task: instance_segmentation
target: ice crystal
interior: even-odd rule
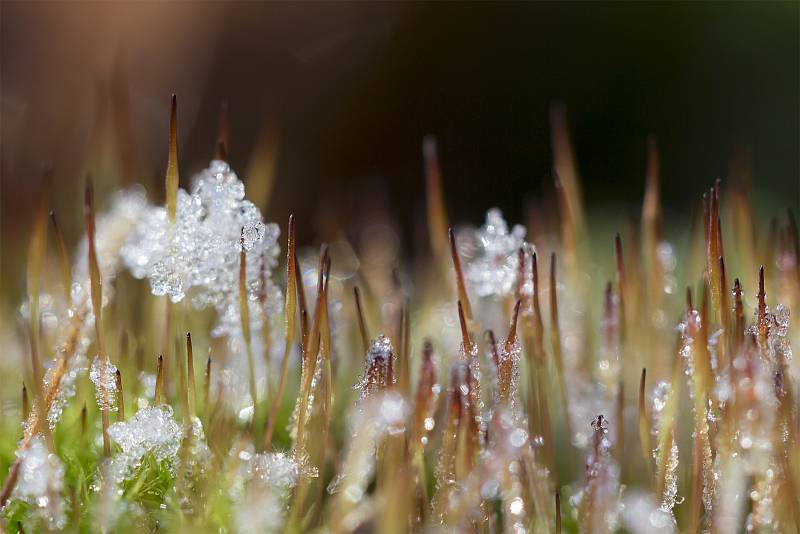
[[[168,404],[140,409],[129,421],[115,423],[108,428],[109,438],[121,448],[121,452],[112,461],[114,481],[119,483],[130,477],[139,465],[146,454],[151,453],[158,462],[166,461],[174,466],[183,436],[181,426],[175,421],[172,408]]]
[[[60,529],[66,524],[65,505],[62,493],[64,488],[64,467],[59,458],[54,454],[49,452],[41,436],[32,437],[29,448],[16,452],[21,461],[17,484],[13,496],[30,504],[45,521],[49,530]]]
[[[524,242],[526,231],[522,225],[514,225],[510,232],[499,208],[492,208],[487,212],[485,225],[477,229],[471,228],[460,231],[458,237],[459,252],[467,260],[465,276],[470,289],[480,297],[496,297],[508,295],[513,289],[518,276],[518,251]]]
[[[92,363],[90,371],[90,379],[95,384],[97,404],[101,410],[107,409],[113,411],[117,411],[116,400],[116,378],[115,374],[118,369],[109,361],[95,357]]]

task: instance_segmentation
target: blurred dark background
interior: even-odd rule
[[[798,205],[800,166],[800,2],[535,3],[456,4],[452,3],[22,3],[2,2],[2,262],[4,285],[20,282],[32,206],[40,189],[42,163],[53,165],[55,178],[51,196],[73,242],[80,236],[80,197],[84,174],[91,171],[102,192],[130,182],[144,182],[156,200],[162,194],[167,145],[169,94],[178,93],[181,179],[185,187],[191,174],[207,164],[215,145],[220,103],[229,101],[231,122],[230,162],[242,177],[275,178],[273,188],[261,187],[268,220],[284,221],[290,209],[299,216],[304,241],[347,228],[370,207],[389,210],[412,249],[424,240],[424,185],[420,144],[425,133],[437,134],[448,208],[453,220],[480,222],[486,208],[497,204],[512,221],[522,221],[524,202],[552,183],[548,108],[557,99],[567,107],[588,207],[636,213],[642,198],[646,136],[655,134],[661,151],[664,200],[668,212],[680,217],[691,212],[700,193],[718,177],[727,178],[732,157],[744,154],[752,163],[754,185],[779,200],[775,209]]]

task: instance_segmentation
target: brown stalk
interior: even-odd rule
[[[287,283],[285,307],[285,344],[279,384],[269,412],[267,427],[264,437],[263,448],[267,449],[270,447],[280,405],[282,395],[285,388],[288,375],[289,360],[294,339],[295,325],[295,319],[297,312],[297,286],[295,262],[295,221],[294,216],[290,215],[288,224],[287,251]]]
[[[534,251],[531,257],[532,299],[534,315],[533,330],[533,360],[528,372],[529,382],[529,409],[531,414],[536,414],[535,422],[529,416],[529,430],[532,432],[538,429],[544,441],[543,449],[545,461],[553,473],[555,468],[553,450],[552,433],[547,395],[546,366],[543,342],[543,323],[539,299],[540,291],[538,273],[538,264],[537,255]]]
[[[448,227],[447,214],[443,194],[442,180],[437,151],[436,137],[429,135],[424,138],[422,147],[425,170],[428,229],[431,248],[437,260],[442,260],[445,254],[446,243],[444,237]]]
[[[166,200],[168,217],[170,222],[174,222],[176,214],[177,200],[177,192],[179,184],[178,159],[177,148],[177,98],[174,93],[171,98],[170,121],[168,162],[166,172]]]
[[[762,265],[759,269],[759,275],[757,299],[757,331],[759,347],[763,350],[767,347],[767,341],[769,333],[769,325],[767,315],[767,309],[765,287],[764,267]]]
[[[739,279],[737,277],[734,281],[733,291],[734,303],[733,310],[734,311],[732,345],[737,353],[744,342],[744,333],[745,329],[744,312],[742,297],[743,294]]]
[[[561,534],[562,530],[561,507],[561,503],[560,492],[556,490],[555,495],[555,530],[556,534]]]
[[[466,321],[465,314],[462,302],[459,300],[457,304],[458,306],[458,310],[459,322],[461,330],[462,336],[462,342],[464,349],[465,353],[469,353],[471,349],[472,345],[468,328]]]
[[[459,301],[461,301],[464,308],[464,312],[467,319],[471,321],[473,317],[464,279],[460,258],[457,249],[455,236],[451,227],[448,231],[448,235],[450,244],[450,250],[456,277],[458,296]]]
[[[196,388],[195,379],[194,362],[192,342],[191,333],[187,333],[186,337],[187,357],[188,392],[187,393],[188,397],[187,402],[190,418],[195,416],[196,409],[195,407],[196,403]]]
[[[157,362],[157,366],[156,381],[154,395],[154,405],[157,406],[162,404],[162,397],[164,386],[164,376],[163,355],[159,355]]]
[[[208,425],[210,414],[210,393],[211,371],[211,357],[209,356],[206,363],[204,381],[204,388],[203,392],[204,396],[204,403],[203,405],[204,409],[205,421],[206,425]]]
[[[308,319],[308,315],[303,277],[302,276],[301,267],[296,254],[296,249],[293,255],[294,255],[294,268],[297,291],[297,300],[300,313],[300,326],[302,337],[302,345],[306,346],[309,330]]]
[[[649,475],[647,479],[652,480],[652,472],[653,468],[652,461],[652,450],[650,442],[650,421],[647,414],[646,403],[646,368],[643,367],[639,385],[639,435],[645,466]]]
[[[543,323],[539,297],[540,293],[538,270],[538,265],[537,254],[534,252],[531,257],[532,300],[534,316],[533,330],[534,338],[533,354],[537,364],[543,364],[545,356],[543,342]]]
[[[21,418],[23,422],[27,419],[30,410],[29,399],[27,388],[23,380],[22,389],[22,394],[21,399],[22,397],[21,408]]]
[[[117,421],[124,421],[125,419],[124,397],[123,384],[120,370],[118,368],[115,373],[115,383],[118,396],[118,408]]]
[[[398,379],[398,388],[403,395],[408,395],[410,391],[410,369],[411,365],[410,358],[410,328],[409,305],[406,300],[402,305],[401,317]]]

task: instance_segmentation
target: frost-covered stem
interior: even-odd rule
[[[320,331],[324,302],[324,273],[327,262],[327,247],[323,245],[320,255],[318,271],[317,293],[314,314],[308,338],[303,346],[302,356],[301,382],[297,402],[298,409],[295,431],[295,450],[300,451],[304,450],[305,442],[305,429],[309,400],[311,393],[321,341]]]
[[[250,330],[249,307],[249,297],[247,289],[247,265],[246,252],[244,242],[244,228],[242,228],[240,243],[239,289],[239,304],[240,320],[247,358],[249,385],[251,397],[253,404],[253,413],[252,417],[253,425],[258,419],[258,401],[255,365],[251,341]]]
[[[285,301],[285,343],[279,383],[270,411],[267,422],[267,427],[264,437],[263,448],[267,450],[270,446],[283,392],[285,388],[288,374],[289,361],[294,340],[295,328],[295,319],[297,311],[297,284],[295,264],[295,221],[294,216],[290,214],[288,223],[287,240],[287,285]]]

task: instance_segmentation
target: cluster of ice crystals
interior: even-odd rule
[[[279,228],[276,224],[265,224],[258,208],[244,197],[244,185],[225,161],[213,160],[210,166],[194,177],[192,192],[178,190],[175,221],[170,224],[164,207],[150,207],[148,215],[142,219],[121,251],[124,262],[135,277],[149,279],[154,295],[168,295],[172,301],[177,302],[189,297],[196,308],[214,307],[218,320],[212,331],[213,337],[228,337],[228,346],[233,357],[229,360],[231,369],[246,381],[249,372],[240,314],[239,288],[240,254],[243,249],[246,253],[245,283],[249,313],[252,351],[257,355],[266,349],[260,332],[265,321],[281,309],[281,289],[272,281],[271,272],[277,264]],[[266,367],[262,358],[257,358],[255,364],[259,383],[264,382]],[[245,399],[240,399],[239,405],[247,404]],[[237,387],[234,391],[248,391]]]
[[[97,403],[101,410],[106,409],[112,411],[117,411],[116,400],[116,376],[117,368],[108,360],[95,357],[92,363],[90,371],[90,379],[95,385]]]
[[[466,261],[465,276],[470,289],[481,297],[498,297],[508,295],[514,287],[518,276],[518,250],[523,246],[526,230],[522,225],[516,225],[510,230],[499,209],[493,208],[487,212],[485,224],[479,229],[470,228],[460,231],[458,237],[459,252]]]
[[[49,452],[41,436],[34,436],[26,449],[18,451],[17,455],[21,460],[17,484],[14,489],[13,496],[30,504],[45,521],[48,530],[61,529],[66,524],[65,505],[62,493],[64,488],[64,466],[56,455]]]
[[[382,334],[372,340],[369,350],[366,355],[365,370],[354,388],[360,391],[360,398],[364,399],[386,388],[394,383],[394,374],[392,370],[395,362],[395,356],[392,344],[389,338]]]
[[[182,427],[175,421],[172,408],[168,404],[140,409],[129,421],[115,423],[109,427],[108,432],[110,439],[121,447],[121,452],[112,459],[112,468],[114,479],[118,484],[130,477],[139,465],[146,454],[150,452],[158,462],[166,461],[174,464],[183,438]]]

